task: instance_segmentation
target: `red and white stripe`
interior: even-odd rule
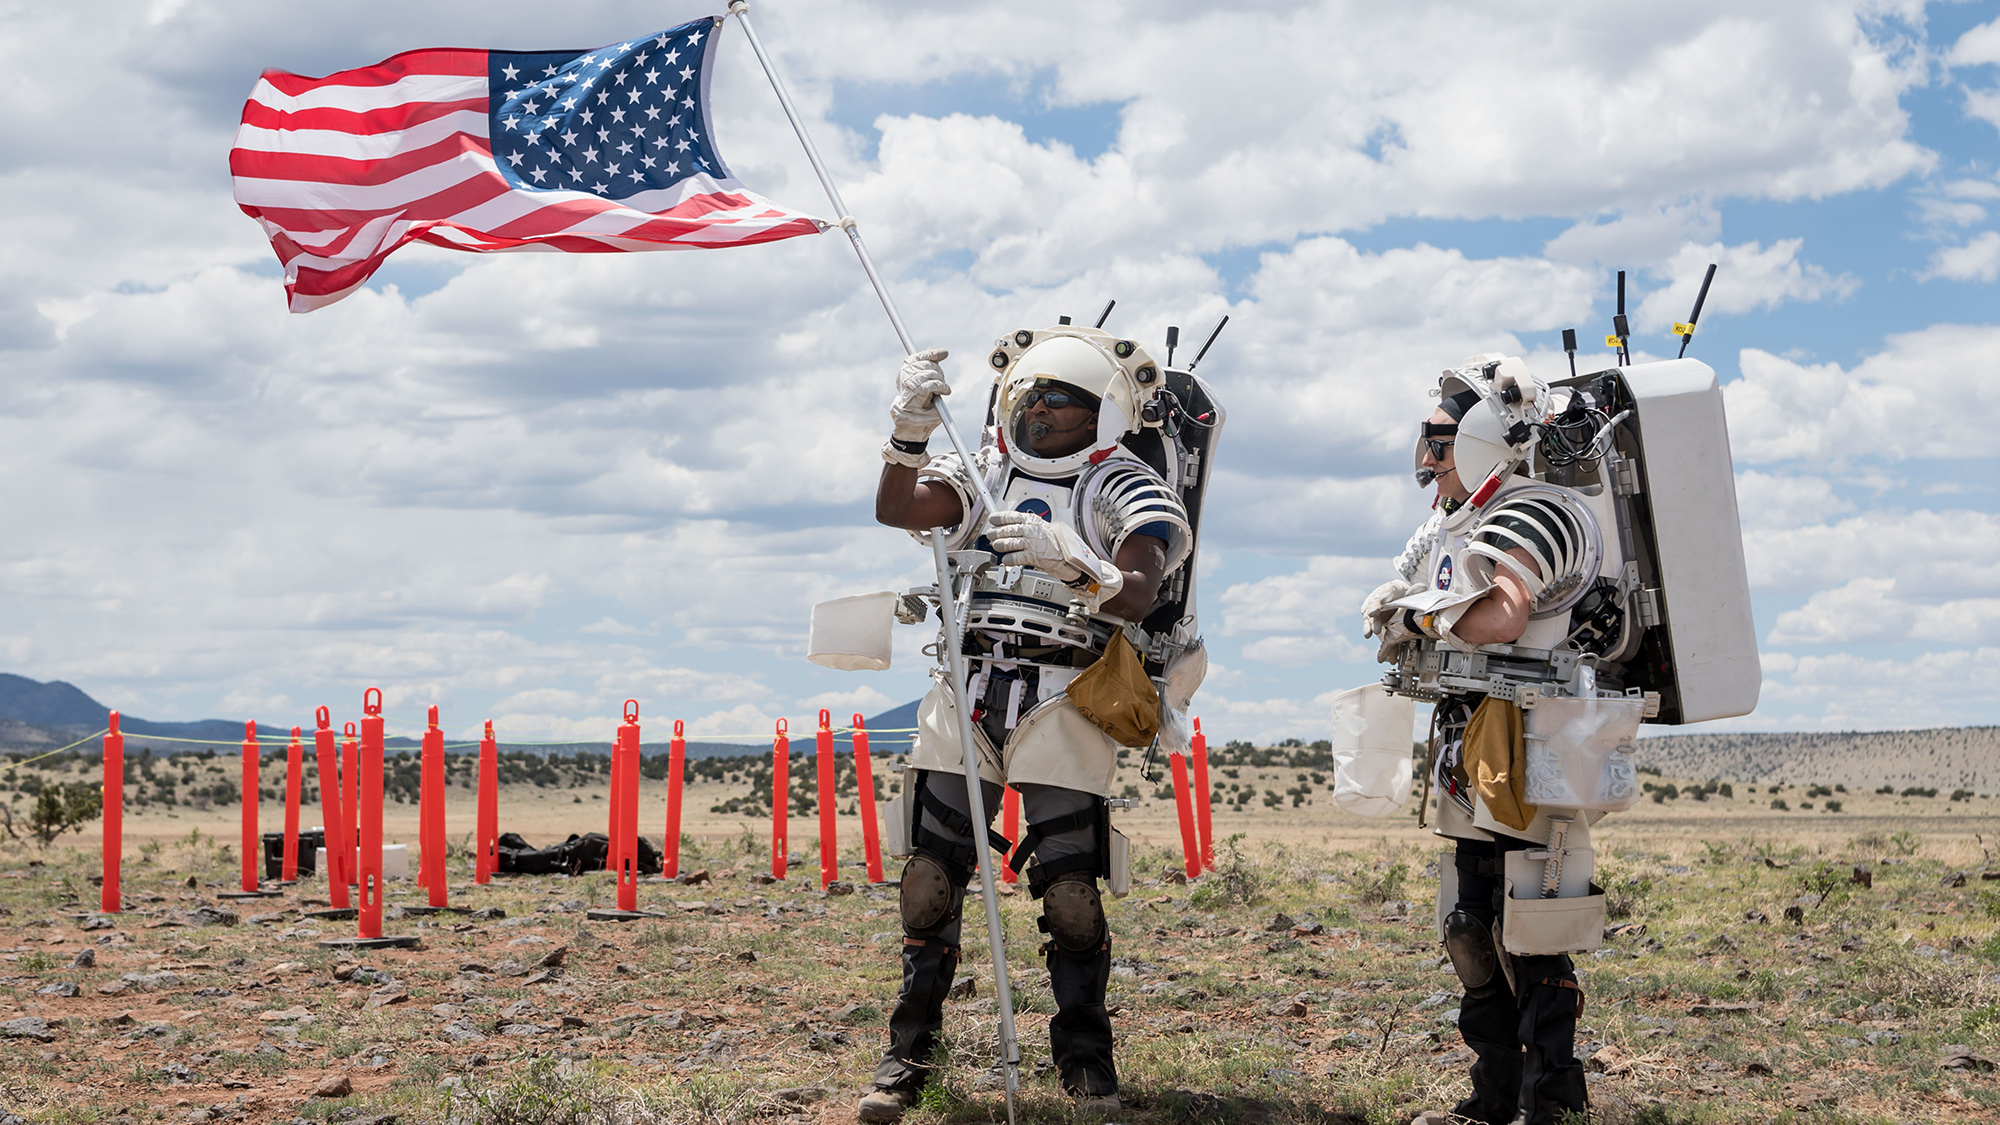
[[[236,203],[263,226],[286,270],[290,309],[302,313],[335,302],[365,282],[389,254],[413,240],[469,251],[537,250],[588,253],[723,247],[759,243],[821,232],[827,224],[751,193],[732,179],[698,175],[673,186],[615,201],[572,190],[521,190],[510,185],[496,167],[488,131],[488,52],[465,49],[429,49],[402,53],[379,64],[314,79],[277,71],[265,72],[248,99],[230,158]]]

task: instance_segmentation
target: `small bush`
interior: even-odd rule
[[[1770,803],[1770,808],[1781,811],[1789,811],[1789,804],[1782,798],[1774,798]]]
[[[1356,876],[1355,885],[1362,902],[1372,904],[1405,899],[1407,895],[1406,882],[1409,872],[1406,864],[1398,862],[1377,873],[1365,871]]]
[[[37,795],[28,819],[29,831],[42,847],[46,847],[66,832],[80,830],[83,825],[99,817],[102,811],[102,796],[97,786],[84,783],[62,782],[44,787]]]

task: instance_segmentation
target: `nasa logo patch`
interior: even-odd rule
[[[1453,571],[1453,563],[1450,556],[1445,556],[1441,561],[1437,573],[1435,587],[1440,590],[1449,589]]]
[[[1035,497],[1022,501],[1015,510],[1035,515],[1046,521],[1052,520],[1052,509],[1048,503]]]

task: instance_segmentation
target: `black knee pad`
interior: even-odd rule
[[[1455,910],[1445,918],[1445,948],[1455,973],[1461,981],[1468,997],[1483,998],[1506,991],[1506,983],[1501,974],[1500,953],[1495,947],[1492,928],[1467,911]]]
[[[963,881],[955,879],[945,864],[934,857],[920,852],[909,860],[903,871],[899,894],[900,913],[906,935],[925,939],[935,936],[961,912],[965,891]]]
[[[1104,946],[1107,930],[1107,922],[1096,880],[1080,874],[1060,876],[1043,895],[1043,916],[1039,924],[1050,936],[1058,948],[1071,953],[1092,953]]]

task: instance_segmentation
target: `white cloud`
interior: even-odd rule
[[[1746,531],[1798,527],[1823,523],[1827,518],[1854,511],[1854,504],[1835,493],[1832,482],[1823,477],[1772,474],[1747,469],[1736,474],[1736,490],[1740,518]]]
[[[1772,309],[1787,301],[1843,300],[1859,289],[1860,281],[1848,274],[1832,275],[1819,266],[1799,260],[1803,239],[1786,239],[1764,246],[1757,241],[1733,246],[1717,243],[1706,245],[1684,244],[1659,271],[1671,278],[1667,285],[1646,295],[1632,320],[1635,330],[1662,332],[1689,315],[1709,263],[1719,267],[1704,307],[1704,315],[1741,313]]]
[[[1735,725],[1752,728],[1846,730],[1947,726],[1991,721],[1984,704],[2000,692],[2000,648],[1981,646],[1919,653],[1911,656],[1877,657],[1854,653],[1797,656],[1785,653],[1766,653],[1763,658],[1765,678],[1757,714]]]
[[[1749,578],[1753,591],[1804,592],[1842,586],[1856,577],[1895,578],[1904,596],[1936,599],[1965,594],[2000,594],[2000,559],[1992,548],[2000,539],[2000,516],[1978,511],[1863,511],[1835,522],[1792,527],[1746,528],[1744,543]]]
[[[1802,608],[1781,614],[1767,640],[1773,645],[1891,643],[1913,640],[1959,645],[2000,643],[2000,597],[1962,598],[1927,604],[1898,597],[1896,579],[1860,577],[1838,588],[1816,592]]]
[[[1962,246],[1941,248],[1933,252],[1929,268],[1922,276],[1927,279],[1940,277],[1954,280],[1990,282],[2000,276],[2000,232],[1988,230],[1975,236]]]
[[[2000,18],[1977,26],[1964,33],[1949,50],[1944,59],[1948,66],[1959,67],[2000,64]]]
[[[1889,336],[1885,347],[1847,370],[1834,363],[1805,364],[1757,349],[1744,349],[1739,357],[1743,378],[1725,386],[1732,450],[1739,463],[1764,464],[1794,461],[1832,467],[1869,459],[1962,461],[1967,449],[1983,449],[2000,421],[2000,402],[1988,373],[1994,355],[2000,354],[2000,326],[1942,324],[1919,331]]]
[[[620,622],[609,616],[604,616],[597,621],[579,628],[580,633],[625,636],[637,635],[643,632],[639,628]]]
[[[1646,265],[1669,259],[1688,241],[1710,241],[1720,237],[1721,214],[1712,204],[1701,202],[1667,204],[1620,214],[1608,221],[1584,220],[1547,243],[1543,253],[1552,260],[1616,267]]]

